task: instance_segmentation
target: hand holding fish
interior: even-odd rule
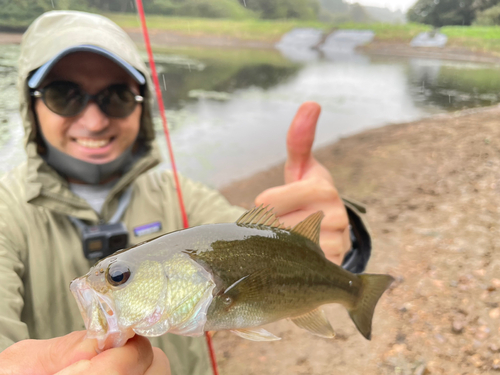
[[[332,177],[326,168],[313,157],[311,151],[315,136],[316,125],[322,108],[316,102],[306,102],[301,105],[289,129],[287,139],[287,148],[288,156],[285,166],[285,185],[271,188],[264,191],[255,199],[255,206],[263,205],[273,207],[276,215],[284,225],[293,227],[310,215],[318,211],[323,211],[325,216],[322,222],[320,236],[320,246],[328,259],[336,264],[340,264],[351,246],[349,230],[349,222],[346,210],[334,184]]]
[[[4,373],[22,375],[27,374],[52,375],[105,374],[109,373],[120,374],[167,375],[171,373],[167,357],[160,349],[151,347],[148,339],[136,335],[120,348],[114,348],[99,354],[97,341],[93,339],[84,339],[86,331],[77,331],[62,337],[58,337],[48,340],[23,340],[11,346],[0,354],[0,362],[2,366],[0,373]]]

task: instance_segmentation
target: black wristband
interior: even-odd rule
[[[365,269],[370,258],[372,245],[370,236],[360,217],[350,208],[346,206],[347,211],[350,224],[350,233],[352,245],[350,250],[343,259],[342,267],[347,270],[354,273],[362,273]]]

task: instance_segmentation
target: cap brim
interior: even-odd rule
[[[76,52],[89,52],[98,54],[109,59],[122,68],[133,77],[135,81],[141,85],[146,83],[145,77],[140,72],[127,62],[118,56],[117,56],[102,48],[91,45],[82,45],[68,48],[62,51],[39,68],[35,72],[28,81],[28,87],[34,89],[38,87],[57,62],[67,55]]]

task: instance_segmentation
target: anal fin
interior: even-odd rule
[[[230,331],[243,338],[254,341],[272,341],[281,340],[281,338],[274,335],[266,330],[262,328],[246,328],[244,329],[235,329]]]
[[[326,317],[325,312],[321,309],[316,309],[305,314],[291,319],[297,326],[306,330],[310,332],[315,335],[325,338],[332,338],[336,335],[334,331]]]

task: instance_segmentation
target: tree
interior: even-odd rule
[[[489,26],[496,25],[500,25],[500,4],[498,4],[494,6],[477,13],[476,14],[476,18],[474,22],[475,25]]]
[[[268,19],[283,19],[287,18],[310,19],[317,19],[320,7],[318,0],[238,0],[243,5],[261,15],[261,18]]]
[[[364,7],[357,3],[355,3],[350,7],[349,12],[350,17],[354,22],[361,23],[366,23],[371,21],[370,17],[366,11]]]
[[[0,7],[2,10],[0,13],[0,26],[4,29],[23,29],[44,12],[56,9],[68,9],[87,10],[88,8],[84,5],[79,4],[78,0],[59,0],[55,1],[47,0],[18,0],[14,1],[10,0],[0,0]]]
[[[323,8],[328,11],[334,13],[347,13],[349,9],[349,5],[347,4],[342,0],[320,0],[320,3]]]
[[[500,0],[475,0],[472,5],[472,7],[475,12],[477,18],[477,12],[485,10],[490,8],[500,3]]]
[[[437,27],[448,25],[470,25],[474,19],[475,14],[473,6],[474,0],[419,0],[408,12],[408,17],[409,21],[427,24]]]

